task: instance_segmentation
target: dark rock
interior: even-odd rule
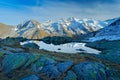
[[[57,63],[54,59],[47,57],[41,57],[40,60],[42,62],[44,62],[44,65],[49,65]]]
[[[76,49],[76,51],[84,51],[86,50],[80,49]]]
[[[98,63],[94,62],[83,62],[74,66],[74,71],[76,74],[79,80],[106,80],[107,78],[106,79],[105,67],[102,65]]]
[[[68,71],[67,75],[65,76],[63,80],[77,80],[77,78],[76,74],[72,71]]]
[[[61,48],[58,48],[58,50],[61,50]]]
[[[73,64],[73,62],[69,61],[65,61],[67,62],[59,63],[56,65],[59,71],[63,73],[69,69]]]
[[[33,43],[29,43],[22,45],[23,47],[28,48],[39,49],[39,46],[37,44]]]
[[[62,37],[58,36],[49,37],[49,36],[42,39],[43,41],[44,42],[48,44],[53,43],[51,44],[58,45],[72,42],[72,39],[69,37],[64,37],[66,36]]]
[[[54,79],[58,79],[59,78],[61,74],[58,70],[56,66],[52,65],[47,65],[49,66],[44,66],[40,72],[40,74],[45,74],[45,76],[47,76],[49,78]]]

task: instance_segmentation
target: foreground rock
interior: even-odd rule
[[[103,52],[100,53],[103,55],[94,55],[94,56],[103,60],[107,60],[111,62],[113,62],[119,64],[120,64],[120,47],[119,43],[120,45],[120,40],[113,41],[101,40],[103,41],[99,41],[88,43],[85,45],[92,48],[95,48]]]
[[[25,74],[19,78],[17,76],[17,79],[24,80],[39,80],[41,79],[46,80],[50,79],[71,80],[108,80],[115,79],[113,80],[120,79],[116,72],[112,70],[100,63],[96,62],[82,62],[78,64],[73,63],[75,62],[69,61],[58,61],[48,57],[42,56],[38,55],[40,54],[21,53],[18,53],[14,54],[8,54],[3,57],[2,64],[2,72],[5,74],[9,75],[8,78],[11,77],[13,77],[17,74],[13,74],[16,73],[16,70],[19,70],[18,76],[19,75],[23,72],[20,71],[23,71],[28,74]],[[28,73],[25,71],[29,71]],[[36,76],[36,74],[38,75],[40,76]],[[27,76],[28,75],[30,76]],[[25,76],[27,77],[24,77]]]
[[[117,74],[113,75],[111,74],[114,73],[114,71],[111,73],[109,72],[112,71],[103,65],[99,63],[93,62],[84,62],[79,64],[78,64],[74,66],[74,70],[76,74],[78,79],[85,80],[108,80],[115,79],[116,80],[117,79],[117,75],[116,77]]]
[[[64,80],[77,80],[77,78],[76,74],[72,71],[68,71],[67,75],[64,77]]]
[[[68,61],[66,62],[65,62],[57,64],[58,70],[63,73],[68,70],[68,69],[72,67],[73,63],[74,62]]]
[[[40,80],[40,78],[35,75],[30,75],[28,76],[27,76],[19,80]]]
[[[25,63],[26,61],[26,57],[28,57],[24,54],[9,54],[11,55],[6,55],[3,60],[2,63],[3,72],[8,73],[15,69],[22,67]]]
[[[114,59],[110,62],[111,61],[106,59],[110,56],[106,56],[111,54],[104,55],[107,58],[102,58],[103,56],[103,55],[96,56],[95,55],[87,54],[83,53],[85,54],[79,53],[81,54],[70,54],[58,53],[54,53],[46,51],[27,47],[25,48],[22,46],[13,44],[14,40],[15,39],[11,39],[13,40],[11,44],[5,45],[6,39],[3,45],[0,41],[0,80],[120,80],[120,72],[119,74],[120,69],[120,65],[116,63],[113,65],[112,61],[114,61],[119,62],[119,58],[118,53],[116,58],[114,55],[111,59]],[[17,40],[18,42],[20,41],[18,40]],[[112,67],[111,65],[112,63]],[[107,61],[104,61],[105,60]]]

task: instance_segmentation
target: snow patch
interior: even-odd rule
[[[36,43],[39,47],[39,49],[42,49],[50,51],[57,52],[70,53],[83,53],[81,52],[87,53],[94,54],[98,54],[102,51],[99,51],[95,49],[90,48],[85,46],[86,43],[81,43],[73,42],[75,43],[71,42],[73,43],[68,43],[59,45],[47,44],[42,41],[26,41],[24,42],[20,42],[21,45],[32,43]]]

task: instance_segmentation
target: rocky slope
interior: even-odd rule
[[[81,54],[68,54],[58,53],[48,52],[43,50],[35,49],[36,45],[34,45],[30,47],[21,46],[20,43],[21,41],[25,41],[27,39],[19,38],[5,38],[7,39],[2,39],[0,43],[0,80],[55,80],[53,79],[60,80],[110,80],[112,79],[116,80],[120,80],[119,72],[120,68],[120,64],[118,63],[111,62],[108,60],[103,60],[98,58],[93,55],[87,54],[83,53],[85,54],[79,53]]]
[[[113,18],[115,19],[108,20],[105,22],[109,24],[109,25],[97,31],[96,32],[94,36],[95,37],[90,38],[90,41],[94,41],[105,40],[112,40],[110,41],[115,40],[120,40],[120,34],[119,36],[120,32],[120,18]]]

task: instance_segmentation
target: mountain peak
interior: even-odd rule
[[[90,32],[96,31],[104,27],[100,27],[104,25],[101,25],[105,23],[104,22],[96,20],[90,18],[86,19],[82,19],[82,20],[72,17],[71,17],[67,19],[62,19],[57,22],[55,22],[51,20],[47,21],[49,22],[40,23],[35,20],[31,20],[33,19],[25,21],[17,26],[17,27],[14,28],[14,30],[17,35],[17,37],[23,37],[33,39],[38,39],[43,38],[47,36],[65,36],[73,38],[75,37],[79,38],[83,35],[87,34],[88,33],[92,33]]]
[[[17,30],[25,28],[29,29],[27,28],[33,28],[34,27],[38,28],[39,22],[38,22],[35,20],[27,20],[29,21],[24,21],[21,25],[20,23],[17,27]]]

